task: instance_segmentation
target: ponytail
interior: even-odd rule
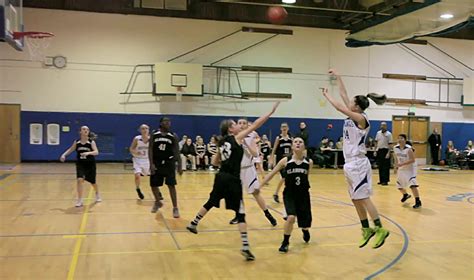
[[[370,93],[365,96],[361,95],[359,95],[355,96],[354,101],[355,99],[355,104],[359,106],[363,112],[364,111],[370,106],[369,100],[370,98],[375,103],[378,105],[382,105],[386,102],[387,98],[386,95],[382,95],[374,93]]]
[[[230,126],[231,126],[234,121],[231,119],[225,119],[227,120],[223,120],[220,125],[220,129],[221,135],[217,137],[218,146],[220,146],[223,144],[223,140],[226,135],[228,135]]]
[[[95,133],[91,131],[90,131],[88,136],[91,141],[95,141],[98,137],[99,136]]]
[[[387,99],[386,95],[382,95],[375,93],[368,93],[366,97],[370,99],[375,103],[378,105],[383,105],[387,100]]]

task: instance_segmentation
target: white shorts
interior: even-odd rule
[[[257,174],[256,168],[253,166],[248,166],[250,167],[245,167],[241,169],[240,174],[240,176],[243,188],[250,194],[254,193],[255,190],[259,190],[260,188],[260,183]]]
[[[133,161],[134,174],[140,174],[144,176],[149,176],[150,174],[150,168],[149,159],[145,158],[135,158],[134,156]]]
[[[254,157],[253,160],[254,163],[262,163],[262,157],[260,156],[256,156],[258,157]]]
[[[368,158],[364,157],[365,158],[360,158],[344,163],[344,172],[348,186],[348,190],[350,197],[354,200],[358,200],[368,198],[373,194],[372,185],[372,171],[370,162]]]
[[[399,169],[397,173],[397,188],[400,189],[418,185],[416,179],[416,169]]]

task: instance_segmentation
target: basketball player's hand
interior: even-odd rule
[[[329,69],[328,72],[329,74],[337,77],[338,75],[337,71],[334,69]]]
[[[276,110],[280,104],[282,102],[279,101],[275,103],[272,108],[271,114],[273,114]]]
[[[154,164],[151,164],[150,167],[150,173],[151,175],[155,175],[156,168]]]
[[[66,158],[63,154],[60,158],[61,163],[62,162],[65,162]]]
[[[178,168],[178,174],[180,177],[183,173],[183,169],[182,168]]]
[[[388,159],[390,158],[390,152],[387,152],[387,154],[385,158]]]
[[[325,96],[326,97],[329,93],[327,88],[320,88],[322,92],[323,96]]]

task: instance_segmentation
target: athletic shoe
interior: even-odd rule
[[[140,188],[136,188],[136,192],[137,192],[139,198],[142,200],[144,199],[144,197],[143,193],[142,193]]]
[[[156,213],[160,207],[161,208],[163,205],[164,204],[160,201],[155,201],[155,202],[151,210],[151,213]]]
[[[382,186],[387,186],[389,184],[386,182],[381,183]]]
[[[94,200],[98,203],[103,201],[102,200],[99,193],[96,193],[96,200]]]
[[[303,240],[306,242],[304,243],[308,243],[310,240],[310,235],[309,230],[302,230],[303,234]]]
[[[75,207],[82,207],[83,205],[83,200],[81,199],[80,201],[79,199],[75,205]]]
[[[215,170],[213,166],[210,166],[209,169],[210,171],[214,171]]]
[[[401,200],[402,203],[409,199],[410,197],[411,199],[411,195],[407,194],[404,194]]]
[[[380,247],[384,244],[385,240],[389,235],[390,233],[387,229],[380,227],[375,226],[375,241],[373,247],[375,249]]]
[[[379,182],[376,184],[380,185],[383,183]]]
[[[359,243],[359,248],[361,248],[365,246],[369,241],[376,233],[377,232],[373,229],[369,227],[370,228],[362,228],[362,238]]]
[[[289,244],[282,243],[279,249],[279,252],[283,253],[287,253],[289,249]]]
[[[272,226],[276,226],[277,224],[277,222],[275,218],[270,214],[266,215],[268,214],[265,215],[267,219],[268,219]]]
[[[173,208],[173,217],[175,218],[179,218],[180,217],[179,210],[178,208]]]
[[[421,201],[418,202],[417,201],[415,205],[413,205],[414,210],[415,209],[417,209],[421,207],[422,205]]]
[[[239,218],[235,217],[229,222],[229,224],[234,225],[234,224],[238,224],[238,219]]]
[[[241,252],[241,254],[245,257],[247,261],[251,261],[255,260],[255,256],[249,251],[251,250],[246,250],[242,249]]]
[[[279,198],[277,194],[275,194],[273,195],[273,199],[276,203],[280,203]]]
[[[191,223],[185,228],[192,233],[196,234],[198,233],[197,229],[197,225],[195,225]]]

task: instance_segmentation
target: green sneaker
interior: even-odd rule
[[[374,249],[381,247],[384,243],[386,238],[388,237],[390,233],[387,229],[380,227],[375,227],[375,242],[373,246]]]
[[[360,248],[364,247],[375,234],[375,230],[369,227],[370,228],[362,228],[362,239],[360,240],[359,247]]]

